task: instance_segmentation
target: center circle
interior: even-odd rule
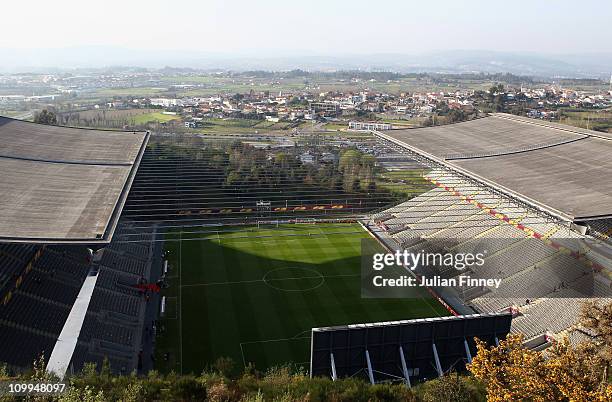
[[[271,270],[266,273],[262,279],[267,285],[277,290],[291,292],[297,292],[313,290],[323,285],[325,278],[321,273],[314,269],[299,267],[283,267]]]

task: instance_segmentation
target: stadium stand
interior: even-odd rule
[[[463,253],[487,249],[484,268],[468,272],[474,278],[502,278],[500,289],[463,288],[456,294],[450,294],[447,289],[434,289],[447,302],[459,309],[469,306],[473,312],[486,313],[510,310],[516,314],[511,330],[523,332],[530,338],[567,331],[576,323],[580,306],[580,298],[595,297],[612,300],[612,293],[607,281],[592,265],[569,254],[568,250],[554,247],[551,242],[577,248],[584,236],[570,229],[569,224],[557,221],[519,204],[486,186],[473,183],[445,169],[433,169],[427,177],[439,186],[408,201],[373,215],[365,222],[372,232],[391,249],[406,248],[413,251],[451,251]],[[445,270],[420,267],[416,274],[452,277],[462,273],[452,268]]]
[[[0,292],[0,299],[7,301],[0,304],[0,334],[2,345],[0,352],[0,360],[17,369],[27,368],[42,354],[47,360],[51,352],[83,282],[89,272],[96,271],[99,279],[95,287],[72,360],[71,370],[80,370],[87,361],[101,363],[106,357],[115,372],[130,372],[137,369],[148,296],[135,285],[147,281],[150,271],[153,233],[139,234],[148,237],[149,243],[125,243],[113,242],[110,250],[104,251],[120,257],[113,259],[103,259],[91,265],[87,248],[74,246],[47,246],[41,249],[37,246],[17,244],[0,244],[0,264],[12,270],[1,270],[6,278],[12,272],[17,273],[29,264],[32,268],[12,281],[5,280]],[[30,263],[37,249],[43,250],[38,259]],[[122,227],[120,231],[126,234],[130,229]]]
[[[491,344],[503,340],[509,332],[512,318],[510,313],[498,313],[441,317],[317,328],[312,328],[310,376],[326,376],[331,373],[332,379],[343,377],[361,377],[368,380],[373,384],[377,382],[401,381],[410,387],[411,381],[435,378],[446,372],[452,371],[456,373],[466,371],[465,366],[477,352],[475,338]]]
[[[434,169],[427,176],[438,187],[407,202],[372,216],[369,225],[372,231],[392,249],[409,246],[414,250],[421,248],[469,252],[485,248],[489,251],[484,270],[469,273],[475,277],[500,276],[503,280],[499,289],[463,289],[459,298],[447,297],[445,302],[460,301],[480,313],[509,310],[518,313],[511,330],[523,332],[531,338],[568,332],[576,323],[582,297],[592,297],[612,300],[610,281],[597,271],[611,272],[610,254],[592,249],[585,252],[589,259],[577,259],[570,253],[585,253],[583,239],[594,238],[607,241],[612,233],[609,219],[592,219],[612,214],[610,181],[601,180],[610,163],[609,155],[612,144],[607,136],[587,130],[575,129],[553,124],[534,124],[529,120],[498,114],[491,117],[454,125],[412,130],[400,130],[381,137],[382,141],[411,154],[424,156],[423,162]],[[589,227],[586,235],[573,231],[572,222]],[[436,270],[436,274],[446,277],[457,276],[457,272]]]
[[[147,293],[135,287],[140,283],[149,281],[152,265],[154,232],[141,229],[137,231],[124,224],[118,227],[115,239],[102,253],[102,257],[99,262],[94,262],[93,266],[98,275],[98,279],[71,364],[71,369],[79,371],[85,363],[97,363],[99,368],[105,358],[108,359],[111,369],[116,372],[128,373],[141,367],[142,338],[145,325],[147,307],[151,308],[153,304]],[[124,241],[130,234],[144,241],[132,240]]]
[[[120,215],[149,138],[149,133],[93,130],[41,125],[0,117],[0,186],[3,190],[0,194],[0,342],[0,360],[16,370],[28,369],[39,356],[49,359],[87,277],[94,276],[100,278],[91,295],[70,365],[70,370],[79,370],[87,361],[100,363],[106,358],[115,372],[130,372],[140,367],[145,323],[150,327],[152,314],[144,314],[149,310],[155,310],[148,301],[151,295],[135,286],[150,281],[154,231],[140,228],[136,231],[123,224],[117,229],[118,234],[128,236],[127,241],[110,243],[119,224]],[[105,245],[109,246],[92,261],[92,250]]]
[[[430,127],[421,129],[393,130],[391,135],[419,149],[439,156],[445,159],[454,159],[490,155],[506,154],[531,149],[544,147],[566,142],[583,139],[585,134],[574,133],[566,131],[558,132],[534,125],[526,125],[519,130],[514,120],[488,117],[455,124]]]
[[[140,230],[134,239],[142,242],[114,242],[102,253],[102,258],[92,260],[93,252],[88,247],[98,248],[111,242],[127,195],[148,141],[149,133],[93,130],[41,125],[0,117],[0,187],[4,190],[0,194],[0,295],[0,360],[16,370],[29,369],[36,358],[49,359],[87,277],[98,275],[101,279],[90,296],[70,369],[79,369],[86,362],[100,362],[107,357],[114,371],[130,372],[138,368],[148,295],[134,286],[149,280],[154,231]],[[119,232],[132,231],[122,223]]]
[[[88,261],[84,258],[87,254],[73,248],[50,247],[16,244],[0,244],[0,262],[6,275],[5,267],[12,267],[12,274],[10,280],[4,281],[0,291],[0,315],[1,335],[5,336],[2,351],[7,354],[0,359],[13,367],[19,368],[31,366],[32,362],[42,354],[48,358],[77,295],[80,286],[88,271]],[[9,351],[19,349],[18,355]]]
[[[612,243],[612,219],[603,219],[599,220],[588,221],[588,225],[590,229],[593,236],[610,243]]]
[[[612,214],[612,205],[609,201],[612,196],[612,181],[600,179],[606,176],[612,166],[609,156],[612,151],[612,138],[599,132],[531,121],[503,114],[495,114],[488,117],[451,125],[409,130],[394,130],[376,135],[382,139],[434,161],[452,170],[463,173],[485,184],[551,212],[565,220],[576,221],[608,218]]]

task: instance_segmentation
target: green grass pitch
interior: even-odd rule
[[[358,224],[301,224],[267,228],[220,228],[218,232],[202,234],[175,232],[166,235],[165,249],[168,253],[170,288],[162,290],[167,299],[167,308],[156,343],[157,368],[164,371],[189,372],[197,373],[220,357],[231,357],[238,367],[251,363],[259,369],[289,363],[307,367],[310,356],[310,329],[316,327],[448,315],[447,311],[426,293],[410,299],[361,299],[360,291],[361,240],[370,237]]]

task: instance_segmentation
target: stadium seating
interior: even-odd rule
[[[42,355],[47,361],[56,342],[56,337],[49,336],[35,331],[11,324],[7,324],[0,321],[0,352],[0,362],[5,362],[14,367],[31,367],[34,361]]]
[[[513,330],[524,332],[528,338],[547,332],[556,333],[566,330],[577,321],[580,297],[600,297],[609,298],[612,294],[610,284],[593,273],[593,269],[563,251],[531,236],[535,233],[551,239],[561,246],[578,252],[577,239],[583,239],[582,235],[537,214],[531,210],[484,187],[470,182],[447,171],[432,170],[427,177],[448,188],[437,187],[408,201],[378,213],[372,217],[372,224],[377,217],[385,217],[386,231],[374,225],[369,226],[391,249],[417,244],[418,249],[460,252],[475,252],[486,249],[485,265],[468,273],[475,278],[503,278],[499,290],[467,287],[458,290],[457,297],[478,312],[496,312],[513,306],[522,309],[522,314],[514,321]],[[453,269],[421,268],[420,274],[447,277],[455,276],[460,272]],[[605,222],[593,224],[601,230],[609,228]]]
[[[30,245],[0,244],[0,265],[2,268],[0,271],[0,295],[2,295],[3,288],[8,284],[6,283],[21,272],[32,258],[36,250],[34,246]]]
[[[138,359],[146,301],[142,291],[134,287],[142,280],[147,281],[152,250],[151,246],[152,232],[135,230],[126,225],[120,225],[117,233],[130,241],[114,241],[103,253],[101,261],[92,265],[89,251],[85,247],[47,246],[34,262],[33,258],[39,248],[31,245],[0,244],[0,345],[0,362],[5,362],[16,368],[28,368],[43,351],[45,359],[49,357],[83,283],[90,271],[97,272],[97,283],[93,293],[71,365],[73,369],[80,369],[86,361],[100,364],[104,358],[108,358],[114,371],[129,372],[136,368]],[[9,294],[8,301],[4,306],[1,301]]]
[[[47,302],[41,300],[35,297],[23,294],[19,292],[14,295],[9,303],[5,306],[0,307],[0,319],[7,323],[24,326],[51,334],[59,334],[69,313],[69,307],[55,303]]]
[[[141,276],[146,275],[146,263],[141,260],[125,254],[119,254],[116,250],[108,249],[109,250],[104,250],[100,264],[105,267]]]
[[[74,285],[58,280],[50,275],[46,272],[41,272],[36,270],[29,275],[28,275],[21,285],[19,291],[27,294],[46,299],[48,301],[61,303],[68,306],[75,300],[79,292],[80,288]]]
[[[146,281],[150,274],[149,266],[153,251],[151,244],[154,234],[149,230],[140,228],[136,230],[125,224],[118,227],[112,242],[103,252],[101,260],[93,265],[98,273],[96,285],[71,364],[75,370],[79,370],[86,363],[97,363],[99,368],[104,358],[108,359],[112,370],[116,372],[130,372],[136,369],[140,350],[146,304],[145,296],[134,286],[142,280]]]
[[[87,343],[93,340],[103,340],[109,342],[125,345],[132,345],[135,339],[135,331],[128,327],[109,323],[103,322],[90,314],[86,319],[81,330],[79,341]]]
[[[91,299],[88,311],[95,312],[114,311],[133,316],[137,316],[140,310],[140,305],[142,297],[134,296],[130,296],[98,287],[96,287]]]
[[[542,299],[521,308],[521,314],[512,321],[512,330],[516,332],[520,332],[524,334],[526,339],[548,332],[553,333],[557,333],[566,329],[575,324],[580,310],[580,294],[572,289],[567,289],[555,295],[552,298]]]
[[[112,270],[106,267],[100,266],[98,272],[97,287],[99,288],[106,289],[121,293],[132,295],[138,294],[139,292],[136,288],[132,287],[137,284],[140,277]]]
[[[120,358],[112,354],[105,353],[100,347],[78,344],[73,354],[70,370],[77,371],[81,370],[86,363],[94,363],[98,368],[102,366],[105,359],[107,360],[111,368],[114,372],[126,374],[130,372],[129,368],[134,366],[133,357],[129,358]]]

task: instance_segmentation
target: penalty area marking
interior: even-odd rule
[[[311,339],[310,335],[305,337],[299,337],[283,338],[269,339],[253,341],[240,342],[239,344],[241,352],[242,359],[244,367],[246,367],[246,359],[244,351],[244,346],[257,344],[264,343],[285,342],[289,342],[298,340],[302,340]]]
[[[174,320],[178,318],[178,297],[176,296],[167,296],[166,299],[166,312],[162,318],[170,320]],[[174,307],[174,313],[173,315],[169,315],[167,314],[168,308],[172,303]]]
[[[305,330],[300,332],[293,336],[291,339],[297,339],[301,338],[301,335],[308,333],[309,333],[313,330],[311,329],[307,329]],[[308,338],[310,338],[309,336]]]

